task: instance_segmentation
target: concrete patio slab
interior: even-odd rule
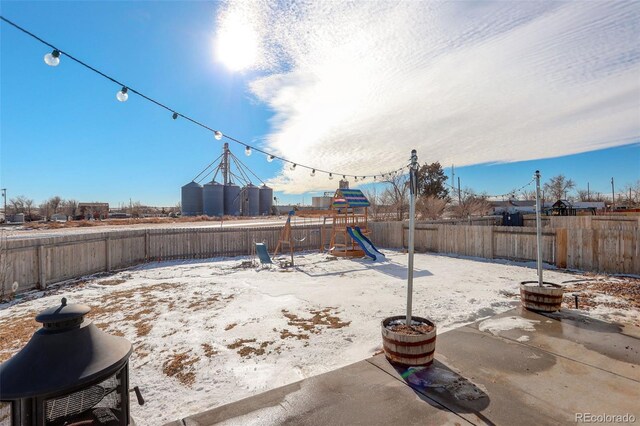
[[[398,424],[407,425],[473,424],[536,425],[575,423],[579,413],[633,416],[640,423],[640,355],[640,329],[630,326],[621,326],[592,319],[570,311],[542,315],[518,308],[500,315],[438,335],[435,363],[429,368],[404,368],[391,365],[382,354],[367,360],[171,423],[175,425],[251,424],[354,425]],[[523,327],[509,327],[510,322]]]
[[[553,313],[535,313],[520,307],[493,317],[488,321],[479,321],[469,326],[477,329],[491,326],[491,322],[498,320],[515,316],[530,321],[533,331],[516,328],[490,332],[493,334],[509,340],[516,341],[538,348],[556,355],[568,358],[617,374],[640,381],[640,328],[611,323],[588,317],[569,310],[564,310]]]
[[[215,424],[226,425],[278,425],[282,424],[305,425],[357,425],[392,424],[399,419],[403,419],[402,424],[411,425],[423,425],[426,417],[435,425],[460,425],[468,423],[441,407],[434,407],[432,401],[425,401],[401,381],[395,380],[387,374],[366,361],[362,361],[343,368],[282,387],[171,423],[170,425],[202,426]]]

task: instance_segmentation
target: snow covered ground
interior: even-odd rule
[[[0,329],[9,330],[0,339],[0,360],[8,358],[24,345],[36,328],[33,317],[39,310],[57,305],[63,295],[72,303],[83,303],[94,307],[90,315],[96,324],[107,332],[126,336],[134,345],[130,383],[141,388],[146,404],[140,408],[132,399],[132,413],[139,425],[157,425],[243,398],[370,357],[381,350],[380,321],[388,316],[405,314],[407,254],[386,250],[387,262],[375,263],[365,259],[350,260],[314,253],[296,256],[296,268],[290,269],[256,267],[246,258],[151,263],[107,276],[88,279],[39,292],[33,292],[9,304],[0,305]],[[440,333],[510,309],[519,303],[518,282],[535,279],[535,270],[529,265],[458,258],[418,253],[415,260],[414,315],[429,317],[436,322]],[[631,321],[640,314],[637,309],[616,298],[615,320]],[[585,279],[583,274],[545,271],[545,280],[560,283]],[[597,314],[606,317],[612,312],[603,308]]]

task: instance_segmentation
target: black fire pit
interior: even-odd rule
[[[84,317],[90,310],[89,306],[78,304],[67,304],[63,297],[61,306],[45,310],[35,317],[43,325],[20,352],[0,366],[0,401],[10,403],[11,413],[10,417],[12,426],[34,425],[39,426],[133,425],[129,410],[129,391],[128,362],[133,348],[127,339],[106,334]],[[144,403],[136,388],[139,403]]]

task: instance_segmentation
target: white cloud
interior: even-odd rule
[[[633,2],[313,2],[294,4],[285,10],[272,3],[241,2],[229,4],[223,14],[250,13],[262,40],[259,65],[267,75],[252,82],[250,90],[275,111],[267,148],[298,163],[350,174],[370,174],[397,168],[407,161],[411,148],[417,148],[420,160],[460,166],[490,162],[508,162],[560,156],[629,143],[640,139],[640,6]],[[308,170],[285,170],[270,183],[278,190],[295,193],[331,186],[325,177],[310,178]]]

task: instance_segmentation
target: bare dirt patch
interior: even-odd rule
[[[346,327],[350,325],[351,321],[343,321],[337,316],[336,309],[338,308],[328,307],[321,310],[309,310],[309,313],[313,315],[308,318],[301,317],[286,310],[282,310],[283,315],[288,319],[288,325],[296,327],[299,329],[311,332],[316,334],[320,333],[323,326],[329,329],[336,329]]]
[[[124,283],[127,281],[124,279],[111,279],[109,280],[100,281],[98,284],[100,285],[111,286],[119,285]]]
[[[176,377],[180,383],[186,386],[191,386],[195,381],[195,369],[194,364],[198,362],[201,358],[192,356],[187,352],[183,352],[181,353],[176,353],[170,356],[163,364],[163,373],[170,377]]]
[[[88,317],[93,319],[106,331],[112,334],[117,334],[120,330],[114,325],[119,324],[133,324],[136,337],[145,337],[152,331],[154,321],[158,318],[159,314],[155,309],[171,302],[168,298],[158,297],[158,292],[163,293],[174,288],[175,285],[167,283],[158,284],[138,287],[131,289],[114,291],[101,297],[89,313]],[[122,319],[114,321],[114,317],[122,315]]]
[[[206,297],[197,293],[193,295],[196,297],[190,303],[186,308],[190,311],[197,311],[211,308],[212,304],[219,301],[222,295],[219,293],[213,294]]]
[[[11,357],[26,345],[32,336],[42,325],[35,321],[36,311],[29,311],[19,316],[8,318],[0,321],[0,362],[3,362]]]
[[[205,343],[201,344],[201,345],[204,351],[204,353],[207,358],[211,358],[218,353],[217,351],[213,349],[212,345]]]
[[[564,288],[564,295],[563,306],[570,308],[575,308],[575,301],[574,297],[571,293],[579,293],[578,307],[588,311],[595,308],[600,305],[610,308],[626,310],[632,309],[636,309],[640,310],[640,279],[631,277],[618,277],[594,276],[583,281],[574,283]],[[598,295],[612,296],[621,300],[619,301],[608,301],[596,300]],[[633,323],[640,326],[640,318]]]
[[[266,348],[274,343],[273,341],[256,342],[256,339],[239,339],[226,347],[233,350],[238,349],[237,352],[241,357],[247,358],[255,355],[256,356],[264,355],[266,352]],[[250,345],[250,344],[258,343],[255,345]]]
[[[288,330],[288,329],[284,329],[280,331],[280,338],[283,340],[289,338],[295,338],[299,340],[308,340],[309,338],[309,334],[301,333],[293,333]]]

